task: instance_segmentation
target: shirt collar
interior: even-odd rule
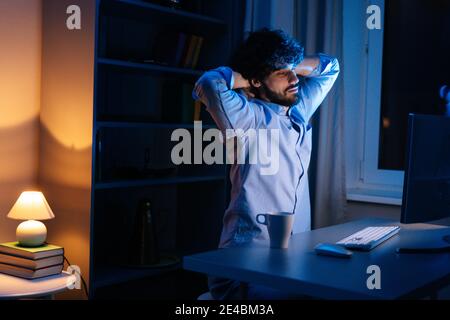
[[[256,101],[260,104],[267,106],[276,113],[280,115],[285,115],[289,115],[289,112],[286,114],[285,108],[278,104],[255,98],[252,99]]]

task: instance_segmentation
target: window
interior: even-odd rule
[[[381,103],[380,137],[378,167],[389,170],[404,170],[404,160],[407,125],[407,117],[409,113],[434,114],[445,114],[446,110],[445,105],[439,97],[440,88],[450,80],[450,47],[450,43],[447,32],[450,31],[450,0],[433,0],[429,1],[415,0],[388,0],[385,4],[385,17]]]
[[[344,76],[346,103],[347,181],[348,199],[400,205],[403,185],[404,156],[408,113],[440,114],[445,112],[444,102],[439,100],[439,88],[449,82],[450,61],[444,57],[450,56],[450,43],[444,30],[450,30],[450,2],[443,0],[422,1],[418,0],[383,0],[361,1],[344,0]],[[372,4],[380,6],[382,14],[382,30],[370,30],[366,29],[367,7]]]

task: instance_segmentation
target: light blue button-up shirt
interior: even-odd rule
[[[279,165],[277,173],[273,175],[261,175],[260,164],[242,163],[244,164],[232,163],[230,171],[231,187],[231,201],[224,215],[222,232],[219,247],[238,246],[269,239],[266,227],[256,222],[256,214],[271,212],[294,212],[293,234],[311,229],[311,214],[307,170],[309,165],[311,152],[311,127],[308,123],[311,117],[329,92],[339,73],[338,59],[319,53],[320,63],[318,67],[310,76],[300,79],[299,102],[290,108],[287,113],[283,107],[277,104],[257,99],[249,99],[244,95],[232,90],[234,81],[232,70],[225,66],[204,73],[196,83],[192,98],[201,100],[224,135],[227,129],[241,129],[245,131],[249,129],[279,129]]]

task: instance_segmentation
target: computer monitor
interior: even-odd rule
[[[405,169],[401,218],[401,223],[413,223],[426,222],[441,219],[450,216],[450,117],[441,116],[410,114],[408,120],[408,137],[406,151],[406,165]]]

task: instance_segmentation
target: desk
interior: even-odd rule
[[[29,280],[0,273],[0,299],[15,299],[22,298],[45,297],[52,296],[56,293],[68,290],[68,286],[75,284],[76,280],[77,280],[76,275],[63,271],[62,273],[55,275]]]
[[[221,249],[184,257],[183,267],[187,270],[233,279],[248,283],[257,283],[301,295],[305,295],[325,299],[394,299],[423,297],[433,294],[450,283],[450,253],[430,254],[396,254],[396,248],[412,241],[423,241],[422,239],[440,238],[450,232],[446,227],[428,224],[403,225],[392,220],[375,218],[369,218],[294,235],[291,239],[288,249],[270,249],[268,243],[264,245]],[[383,225],[400,225],[402,229],[398,234],[369,252],[355,252],[350,259],[346,259],[315,255],[314,246],[321,242],[336,242],[368,226],[381,226]],[[381,289],[368,290],[366,282],[369,277],[367,267],[371,265],[378,265],[381,270]]]

